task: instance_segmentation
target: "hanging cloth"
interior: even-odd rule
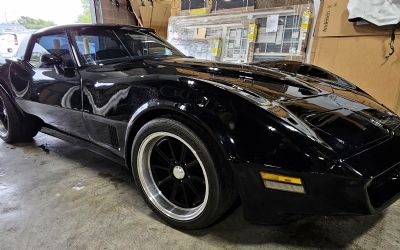
[[[348,8],[349,14],[349,21],[354,22],[362,20],[365,20],[369,22],[378,26],[391,25],[395,25],[400,23],[400,0],[349,0]]]

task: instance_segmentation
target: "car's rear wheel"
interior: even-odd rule
[[[227,190],[227,182],[231,182],[230,177],[223,175],[221,169],[217,169],[216,161],[203,141],[196,132],[179,122],[171,119],[162,118],[153,120],[142,127],[135,138],[132,151],[132,160],[135,179],[148,205],[164,220],[172,226],[187,229],[194,229],[206,227],[216,221],[228,208],[227,203],[233,203],[229,199],[232,195],[233,190]]]
[[[8,97],[0,87],[0,139],[8,143],[12,143],[26,141],[30,139],[36,135],[39,129],[38,123],[35,119],[31,119],[23,117],[15,108],[10,101]]]
[[[8,137],[9,131],[9,121],[8,114],[5,103],[1,94],[0,95],[0,137],[3,139]]]

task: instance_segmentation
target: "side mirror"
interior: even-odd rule
[[[62,63],[62,59],[58,56],[50,54],[43,54],[40,59],[43,64],[50,66],[56,66],[61,64]]]

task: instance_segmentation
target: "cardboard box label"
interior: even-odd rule
[[[214,38],[212,41],[212,47],[211,52],[213,56],[219,56],[221,53],[221,48],[222,40],[219,38]]]
[[[207,14],[208,12],[208,8],[200,8],[196,9],[191,9],[190,11],[190,15],[200,15]]]
[[[309,27],[311,16],[312,14],[310,10],[306,10],[303,14],[302,18],[301,29],[303,31],[307,31]]]
[[[254,23],[250,23],[249,26],[248,38],[249,42],[256,41],[257,37],[258,29],[256,24]]]
[[[202,27],[195,29],[194,36],[195,39],[205,39],[206,37],[207,28],[203,27]]]

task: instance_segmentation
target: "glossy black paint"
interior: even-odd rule
[[[354,85],[329,72],[311,65],[285,61],[244,65],[216,63],[184,57],[170,57],[139,60],[131,63],[81,67],[78,59],[72,73],[66,74],[58,72],[56,67],[49,69],[35,69],[28,62],[24,60],[10,61],[0,69],[1,87],[5,89],[23,115],[28,114],[39,117],[43,122],[43,132],[78,143],[117,161],[123,161],[130,168],[130,151],[135,134],[145,122],[160,116],[171,116],[206,132],[218,147],[221,155],[231,167],[244,208],[245,217],[253,222],[261,223],[267,220],[269,214],[371,214],[382,209],[396,200],[400,192],[399,155],[400,137],[400,118]],[[298,194],[264,189],[259,171],[278,173],[302,178],[307,194]],[[72,25],[44,30],[33,35],[31,40],[42,34],[69,31],[93,26]],[[96,28],[118,29],[123,26],[101,25]],[[27,45],[27,55],[31,45]]]

